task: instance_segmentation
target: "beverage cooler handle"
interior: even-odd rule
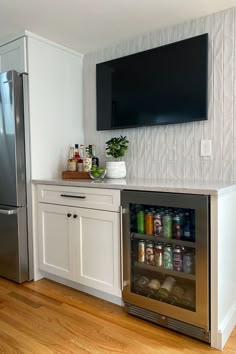
[[[121,291],[123,291],[124,284],[123,279],[123,247],[123,217],[122,219],[123,213],[123,209],[121,205],[120,208],[120,258],[121,262],[120,269],[120,277]]]

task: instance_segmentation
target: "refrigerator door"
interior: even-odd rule
[[[0,205],[0,269],[0,275],[16,282],[21,283],[28,280],[28,263],[27,230],[27,212],[26,207],[12,208]]]
[[[0,179],[0,204],[11,206],[21,206],[26,205],[25,168],[25,154],[24,131],[23,98],[23,93],[22,78],[14,71],[10,71],[5,73],[0,74],[0,164],[1,168]]]

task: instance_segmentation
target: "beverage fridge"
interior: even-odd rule
[[[210,294],[209,283],[210,279],[209,260],[209,247],[210,242],[209,233],[209,196],[185,194],[136,191],[123,191],[121,196],[122,208],[122,296],[127,312],[163,326],[188,335],[206,342],[210,342]]]

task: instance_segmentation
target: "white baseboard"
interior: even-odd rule
[[[44,277],[45,278],[49,279],[64,285],[75,289],[94,296],[102,299],[120,306],[124,306],[122,299],[116,296],[105,293],[99,290],[98,290],[82,285],[69,280],[64,279],[55,275],[42,271],[40,271],[42,276],[38,279],[34,279],[34,280],[38,280]]]
[[[236,308],[229,319],[228,317],[227,320],[222,330],[219,331],[217,337],[217,345],[216,349],[223,350],[224,347],[234,328],[236,324]]]

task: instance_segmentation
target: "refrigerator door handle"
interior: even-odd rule
[[[9,215],[17,214],[17,209],[5,210],[7,209],[0,209],[0,214]]]

